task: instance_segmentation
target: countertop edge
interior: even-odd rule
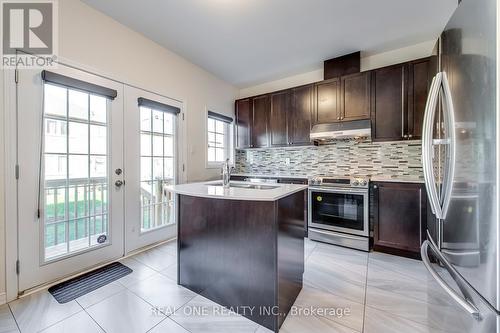
[[[172,186],[168,186],[168,191],[175,193],[175,194],[188,196],[215,199],[231,200],[252,201],[276,201],[295,193],[306,190],[308,189],[308,185],[290,184],[283,184],[278,187],[286,188],[286,192],[270,197],[248,196],[244,196],[224,194],[220,195],[214,194],[203,193],[192,190],[186,189],[177,189]],[[180,184],[177,186],[188,185],[190,184]],[[194,184],[203,184],[201,183],[191,183]],[[260,190],[252,190],[255,191],[262,191]],[[218,182],[217,180],[212,182]]]

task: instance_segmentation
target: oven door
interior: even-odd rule
[[[311,187],[308,192],[308,200],[309,212],[308,221],[309,227],[329,230],[347,233],[355,235],[365,236],[369,236],[368,219],[368,191],[364,189],[333,189],[317,188]]]

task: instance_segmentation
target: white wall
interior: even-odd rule
[[[99,74],[173,98],[183,101],[186,113],[187,151],[186,164],[188,181],[205,180],[220,176],[218,169],[205,169],[205,127],[206,105],[213,110],[230,116],[234,115],[234,101],[238,94],[238,89],[164,48],[77,0],[59,1],[59,55],[61,59],[67,59],[73,64],[79,64],[85,69],[95,70]],[[0,143],[0,304],[2,303],[5,286],[5,264],[4,171],[4,139]],[[3,110],[4,103],[3,78],[0,82],[0,101]],[[0,138],[4,137],[3,119],[5,112],[0,115]]]
[[[425,57],[430,56],[436,41],[429,41],[406,47],[385,52],[377,53],[361,53],[361,71],[365,71]],[[245,88],[240,89],[239,97],[242,98],[261,94],[311,83],[323,80],[323,67],[316,70],[288,77]]]
[[[187,157],[186,164],[188,181],[204,180],[219,176],[219,170],[205,168],[205,106],[210,106],[213,110],[230,116],[234,115],[234,99],[239,94],[236,88],[172,52],[166,49],[77,0],[59,1],[59,56],[96,69],[112,77],[154,92],[183,101],[186,107],[187,135]]]

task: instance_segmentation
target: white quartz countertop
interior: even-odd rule
[[[200,197],[222,199],[260,201],[275,201],[294,193],[308,189],[307,185],[264,183],[253,183],[237,181],[231,181],[230,184],[239,185],[255,185],[272,186],[272,189],[260,189],[233,187],[223,188],[221,180],[192,183],[168,186],[166,189],[177,194]]]

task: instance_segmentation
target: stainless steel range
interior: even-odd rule
[[[309,179],[308,202],[308,229],[309,238],[315,240],[357,249],[369,252],[369,179],[363,177],[343,178],[314,177]]]

